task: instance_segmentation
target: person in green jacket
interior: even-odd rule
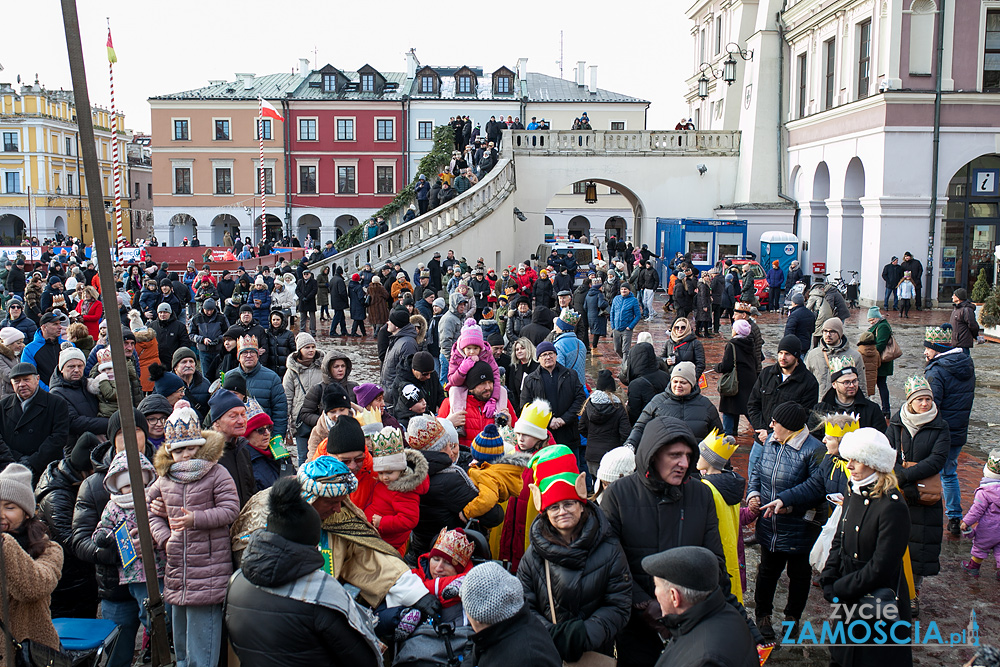
[[[878,306],[872,306],[868,311],[869,332],[874,335],[876,348],[880,355],[884,352],[890,341],[893,334],[890,323],[881,313]],[[893,362],[883,360],[877,371],[877,387],[881,400],[882,413],[888,418],[890,415],[889,392],[887,384],[887,378],[893,375]]]

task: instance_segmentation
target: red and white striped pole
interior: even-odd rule
[[[114,59],[109,58],[110,97],[111,103],[112,176],[114,183],[114,215],[116,224],[117,248],[122,248],[126,242],[123,230],[121,202],[121,184],[118,143],[118,136],[119,124],[116,109],[113,72]],[[108,45],[111,46],[110,20],[108,18]]]
[[[262,228],[261,237],[261,243],[262,245],[266,237],[266,198],[265,183],[264,160],[263,116],[263,99],[259,96],[259,113],[258,124],[259,146],[259,186],[261,197],[261,224]]]

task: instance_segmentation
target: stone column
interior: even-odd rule
[[[899,197],[872,197],[859,200],[863,207],[863,241],[861,245],[861,298],[863,304],[870,305],[874,302],[882,303],[885,286],[881,278],[882,268],[889,262],[892,256],[897,256],[901,259],[904,252],[909,251],[923,263],[925,272],[934,268],[935,274],[931,295],[936,297],[937,284],[936,267],[928,266],[927,225],[930,197],[903,198]],[[938,230],[943,203],[938,213]],[[939,250],[934,256],[938,258]]]
[[[824,200],[812,200],[799,203],[801,207],[799,222],[799,234],[800,240],[808,241],[809,247],[803,256],[801,269],[805,275],[812,275],[812,262],[827,262],[828,209]]]

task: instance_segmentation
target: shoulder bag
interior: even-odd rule
[[[942,486],[940,472],[928,477],[920,480],[916,480],[915,484],[918,492],[918,498],[917,502],[922,505],[929,506],[935,505],[942,501]],[[901,442],[900,450],[903,468],[909,468],[917,465],[916,462],[906,460],[903,447]]]
[[[881,359],[882,363],[892,362],[902,356],[902,351],[895,339],[894,335],[891,335],[887,343],[885,348],[881,354]]]
[[[733,345],[733,368],[720,376],[718,388],[720,396],[736,396],[739,392],[739,381],[737,371],[735,355],[736,356],[735,348]],[[727,343],[728,346],[733,344]]]
[[[579,660],[573,662],[563,661],[563,667],[616,667],[617,663],[617,659],[595,651],[587,651],[582,654]],[[550,616],[551,622],[555,625],[557,621],[551,583],[550,566],[549,561],[543,559],[545,564],[546,585],[550,610]]]

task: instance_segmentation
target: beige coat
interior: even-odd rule
[[[51,594],[60,579],[63,562],[63,549],[55,542],[50,540],[43,554],[34,560],[11,535],[0,535],[3,546],[3,555],[5,559],[11,621],[10,626],[11,633],[17,641],[28,639],[53,648],[60,647],[59,637],[52,623],[50,612]],[[3,659],[0,665],[13,664]]]

